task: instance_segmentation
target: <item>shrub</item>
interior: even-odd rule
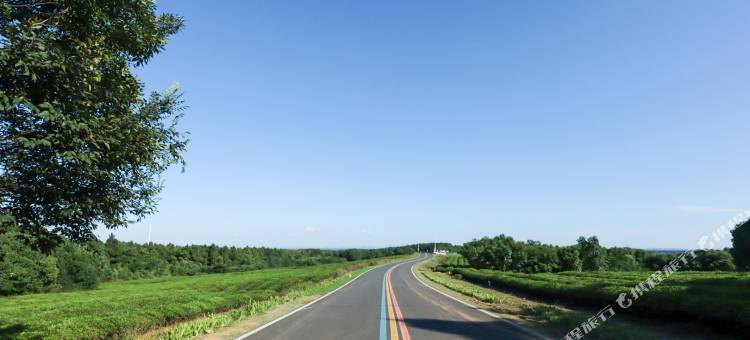
[[[11,295],[47,291],[55,288],[55,283],[58,276],[58,271],[55,258],[43,254],[35,250],[27,244],[31,241],[7,220],[1,223],[5,223],[0,234],[0,295]]]
[[[58,283],[66,290],[85,289],[93,289],[97,287],[100,281],[101,274],[100,265],[98,258],[91,251],[80,245],[70,242],[66,242],[55,250],[54,254],[57,259],[57,264],[59,271]]]

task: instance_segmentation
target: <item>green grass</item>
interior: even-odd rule
[[[678,272],[639,298],[628,310],[617,309],[617,313],[624,312],[641,317],[697,322],[744,335],[750,335],[750,274],[745,273],[714,272]],[[549,299],[598,308],[614,303],[619,293],[630,292],[631,288],[649,276],[651,272],[574,272],[529,274],[467,268],[441,268],[463,276],[464,279],[485,285],[490,280],[494,286]]]
[[[474,298],[483,302],[492,303],[496,303],[503,302],[503,299],[497,294],[480,289],[474,285],[445,276],[443,276],[433,272],[423,271],[422,274],[431,281],[455,291]]]
[[[324,289],[315,284],[342,276],[349,271],[363,268],[375,263],[371,261],[359,261],[294,268],[281,268],[235,273],[202,275],[190,277],[173,277],[102,284],[98,290],[26,295],[0,298],[0,338],[15,337],[23,339],[40,338],[65,339],[129,337],[142,332],[180,321],[216,313],[245,309],[245,315],[252,315],[272,307],[285,295],[310,289]]]

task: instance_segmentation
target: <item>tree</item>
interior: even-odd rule
[[[156,15],[154,1],[142,0],[60,0],[52,1],[30,0],[13,0],[0,3],[0,213],[14,216],[22,230],[54,241],[56,235],[80,240],[89,238],[98,225],[110,228],[125,227],[130,220],[139,220],[154,211],[161,186],[158,176],[172,164],[183,163],[182,155],[187,143],[186,134],[176,128],[183,106],[176,86],[162,94],[143,95],[143,85],[131,72],[132,68],[142,66],[164,48],[168,38],[183,26],[182,18],[169,14]]]
[[[750,220],[749,220],[737,225],[732,231],[732,242],[733,246],[730,251],[738,270],[746,271],[750,270]]]
[[[559,259],[557,250],[554,246],[548,245],[544,245],[538,242],[528,241],[523,250],[527,253],[527,259],[521,271],[528,273],[554,272],[559,266]]]
[[[97,287],[100,281],[101,271],[101,264],[96,256],[91,252],[81,245],[70,242],[66,242],[55,249],[54,255],[57,259],[57,264],[59,271],[58,281],[64,290],[86,289],[92,289]]]
[[[503,270],[510,270],[512,263],[514,254],[511,245],[515,242],[512,238],[500,235],[493,238],[485,237],[481,239],[465,243],[460,252],[460,253],[473,268],[482,268]]]
[[[582,262],[581,262],[579,250],[577,246],[569,246],[558,248],[559,268],[560,271],[582,271]]]
[[[467,261],[471,267],[478,268],[486,268],[482,257],[483,248],[481,242],[488,238],[484,238],[481,240],[473,240],[469,242],[465,243],[459,252]]]
[[[581,258],[583,271],[595,271],[606,270],[607,266],[606,255],[605,249],[600,245],[597,237],[593,236],[588,238],[580,237],[577,241]]]
[[[699,271],[734,271],[736,268],[732,258],[731,254],[725,251],[717,250],[699,250],[695,252],[696,257],[690,264],[689,269]]]
[[[483,248],[485,256],[484,257],[489,269],[490,268],[504,271],[510,269],[513,262],[514,251],[511,247],[515,241],[512,238],[500,235],[486,241],[489,243]]]
[[[606,250],[607,257],[607,270],[612,271],[636,271],[642,268],[642,265],[637,260],[635,251],[630,248],[619,248],[610,248]]]

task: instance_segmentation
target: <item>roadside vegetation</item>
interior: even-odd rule
[[[702,272],[686,271],[673,274],[659,285],[646,292],[631,306],[625,310],[628,314],[645,318],[670,321],[693,322],[722,331],[750,336],[750,309],[746,307],[750,299],[750,274],[731,272]],[[463,267],[451,267],[446,263],[435,268],[436,270],[477,284],[529,295],[554,302],[561,302],[572,305],[599,308],[615,303],[620,293],[630,293],[632,288],[648,278],[651,273],[647,271],[633,272],[571,272],[549,273],[523,273]],[[480,296],[476,298],[485,301],[485,297]]]
[[[750,264],[750,219],[724,231],[732,233],[732,247],[724,250],[687,250],[684,260],[675,260],[675,254],[620,247],[607,248],[600,245],[597,237],[579,237],[575,245],[563,246],[548,245],[533,241],[520,242],[506,235],[484,238],[465,243],[458,252],[447,257],[435,270],[472,282],[568,304],[600,308],[615,303],[622,293],[638,298],[637,302],[622,311],[628,314],[651,319],[675,321],[687,321],[723,332],[750,336],[750,289]],[[640,285],[655,273],[664,278],[664,273],[674,273],[657,285]],[[486,301],[488,297],[479,295],[478,300]],[[734,221],[742,220],[740,215]]]
[[[161,338],[180,339],[212,330],[236,320],[263,312],[284,301],[308,294],[315,294],[333,285],[346,282],[336,278],[349,279],[348,273],[366,268],[379,262],[375,260],[358,261],[293,268],[280,268],[234,273],[212,274],[189,277],[170,277],[103,284],[96,290],[40,294],[31,294],[0,299],[0,338],[34,339],[38,338],[65,339],[130,337],[151,330],[179,322],[200,318],[195,321],[160,334]]]
[[[436,288],[445,287],[444,291],[458,298],[469,302],[491,311],[502,317],[516,322],[553,337],[557,337],[578,326],[592,315],[596,310],[592,308],[570,308],[553,302],[527,298],[522,295],[487,287],[486,283],[480,284],[463,280],[460,274],[450,274],[433,270],[440,260],[445,265],[461,257],[454,254],[446,258],[436,259],[417,266],[419,275],[433,283]],[[646,325],[621,318],[604,323],[593,332],[585,337],[593,339],[627,339],[640,340],[651,339],[655,340],[674,339],[702,339],[711,338],[698,335],[683,324],[656,325],[652,322]]]

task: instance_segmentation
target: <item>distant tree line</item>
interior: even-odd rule
[[[304,266],[357,260],[414,253],[416,245],[375,249],[355,249],[333,250],[311,249],[281,249],[258,247],[232,247],[212,245],[194,245],[182,246],[166,244],[123,242],[111,236],[104,242],[94,239],[82,242],[66,241],[50,251],[44,252],[32,247],[35,242],[32,237],[11,224],[0,228],[0,295],[10,295],[37,292],[96,288],[99,282],[173,276],[244,271],[287,266]]]
[[[508,236],[500,235],[492,238],[487,237],[465,243],[459,252],[466,260],[470,266],[475,268],[534,273],[570,271],[626,271],[655,270],[663,267],[673,258],[672,254],[625,247],[616,247],[608,248],[601,246],[596,236],[578,238],[577,244],[568,246],[559,246],[543,244],[537,241],[517,241]],[[682,270],[705,271],[733,271],[737,269],[732,254],[742,253],[734,248],[731,252],[726,250],[696,250],[696,258]],[[740,226],[746,230],[749,226]]]

